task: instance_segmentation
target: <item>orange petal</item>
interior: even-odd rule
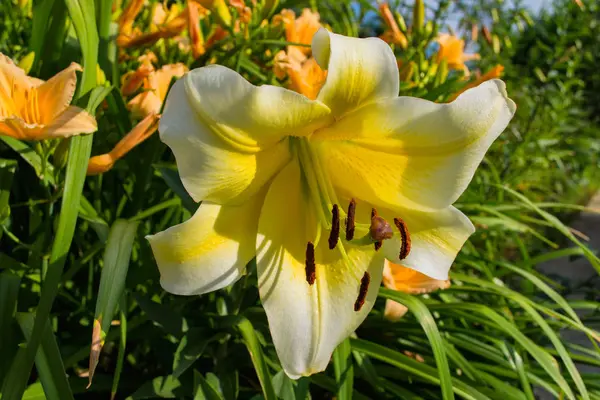
[[[23,119],[17,116],[12,116],[8,117],[0,117],[0,135],[6,135],[21,140],[38,140],[43,132],[44,128],[42,125],[26,123]]]
[[[82,71],[81,66],[75,63],[71,63],[69,67],[60,72],[41,85],[37,89],[37,105],[40,119],[42,124],[50,124],[57,116],[65,111],[71,102],[76,88],[77,78],[76,71]]]
[[[131,0],[128,4],[123,10],[118,22],[119,24],[119,30],[121,34],[128,34],[132,33],[132,29],[134,21],[137,16],[141,11],[144,4],[144,0]]]
[[[450,282],[446,280],[437,280],[429,277],[419,272],[398,264],[391,263],[386,259],[383,274],[383,283],[385,287],[411,294],[419,294],[428,293],[440,289],[445,289],[450,286]],[[384,313],[384,317],[391,321],[397,321],[403,317],[409,309],[405,306],[392,300],[386,300],[386,304]]]
[[[103,173],[111,169],[116,161],[120,159],[136,146],[144,141],[152,135],[157,129],[160,116],[156,114],[150,114],[141,121],[123,138],[116,145],[109,153],[97,156],[91,157],[88,163],[87,175],[95,175]]]
[[[391,289],[413,294],[419,294],[428,293],[440,289],[445,289],[450,286],[450,282],[447,280],[439,280],[431,278],[419,272],[401,265],[392,263],[386,260],[384,268],[383,279],[384,286],[385,286]]]
[[[136,116],[146,116],[152,113],[159,113],[162,106],[162,100],[158,97],[154,91],[150,90],[139,94],[129,101],[127,105],[132,114]]]
[[[379,10],[383,19],[390,30],[388,35],[385,35],[389,38],[391,38],[391,42],[400,45],[404,49],[407,47],[408,43],[405,35],[401,32],[397,23],[390,9],[388,4],[384,2],[380,5]]]
[[[320,17],[319,13],[314,12],[307,8],[304,8],[301,15],[295,22],[295,29],[296,33],[295,42],[306,44],[311,44],[313,37],[317,31],[321,28]],[[307,54],[311,51],[310,47],[301,47],[302,51]]]
[[[394,322],[400,320],[408,311],[407,307],[397,302],[388,299],[386,301],[384,313],[384,317],[389,320]]]
[[[188,30],[190,38],[192,50],[193,57],[197,58],[205,53],[204,43],[204,39],[199,23],[199,10],[201,6],[198,4],[188,0]]]
[[[450,102],[457,98],[460,94],[469,89],[475,87],[488,80],[489,80],[501,77],[504,67],[501,65],[496,65],[492,69],[482,76],[478,78],[472,82],[466,85],[457,92],[450,97],[447,102]]]
[[[165,65],[149,76],[149,86],[153,89],[160,100],[161,106],[167,94],[171,80],[174,78],[181,78],[189,69],[182,63],[176,63]]]
[[[20,110],[26,107],[29,96],[29,92],[34,88],[44,82],[36,78],[31,78],[8,57],[0,53],[0,116],[6,117],[15,116],[20,116]]]
[[[152,64],[144,63],[135,71],[131,71],[122,76],[122,86],[121,91],[124,96],[130,95],[136,91],[141,87],[145,80],[154,70]]]
[[[86,111],[76,106],[70,106],[59,115],[49,124],[45,128],[42,135],[39,139],[62,137],[68,137],[81,134],[94,133],[97,129],[97,124],[95,118]]]
[[[108,171],[113,167],[115,161],[110,154],[101,154],[103,155],[94,156],[89,159],[88,164],[87,170],[86,174],[89,176],[98,175]]]

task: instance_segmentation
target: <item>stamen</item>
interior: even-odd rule
[[[338,204],[334,204],[332,210],[332,226],[330,234],[328,241],[330,250],[335,248],[339,239],[340,223]]]
[[[360,310],[364,304],[367,295],[370,282],[370,276],[368,272],[365,272],[361,280],[360,288],[359,289],[359,293],[354,305],[354,311],[356,312],[360,311]]]
[[[349,241],[353,239],[354,238],[355,224],[355,217],[356,203],[354,199],[351,199],[350,203],[349,203],[346,221],[346,240]]]
[[[411,248],[411,241],[409,232],[405,223],[402,219],[398,218],[394,218],[394,222],[396,226],[400,232],[401,238],[401,247],[399,255],[399,259],[401,260],[405,258],[409,255]]]
[[[316,279],[316,270],[314,250],[314,246],[312,242],[308,242],[307,245],[306,252],[305,257],[306,255],[305,266],[306,280],[309,285],[313,285]]]

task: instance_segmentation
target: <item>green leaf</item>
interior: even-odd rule
[[[207,336],[208,332],[205,330],[196,328],[192,328],[183,336],[174,355],[173,366],[173,371],[172,375],[177,378],[187,370],[203,353],[209,343],[223,339],[227,335],[223,332],[211,336]]]
[[[2,337],[0,341],[0,353],[2,356],[0,359],[0,382],[4,377],[7,369],[10,365],[12,358],[16,352],[17,336],[13,334],[14,320],[14,315],[16,311],[18,294],[21,278],[10,271],[11,270],[7,270],[0,273],[0,330]],[[0,257],[0,265],[5,266],[5,265]]]
[[[26,143],[8,136],[0,135],[0,139],[13,150],[20,155],[22,159],[32,166],[38,178],[48,181],[50,184],[55,185],[54,176],[54,168],[51,164],[43,162],[39,154],[31,147]]]
[[[102,331],[105,335],[110,326],[117,304],[123,293],[131,256],[133,245],[136,235],[138,223],[125,220],[117,220],[112,225],[106,245],[103,262],[103,267],[101,275],[95,312],[95,319],[100,321]]]
[[[354,368],[352,360],[352,354],[349,339],[345,339],[335,350],[333,354],[333,362],[336,381],[338,386],[337,395],[340,400],[352,400],[354,373]]]
[[[108,238],[109,230],[110,229],[107,222],[99,216],[97,212],[89,201],[82,195],[80,202],[79,209],[79,217],[84,220],[90,223],[91,226],[97,234],[101,242],[105,242]]]
[[[187,320],[179,313],[175,311],[170,307],[159,303],[139,293],[132,294],[142,310],[146,313],[148,317],[163,328],[167,332],[177,337],[182,337],[183,334],[188,331],[188,327]]]
[[[74,399],[68,382],[62,361],[60,351],[50,324],[46,324],[35,360],[36,367],[44,390],[45,395],[48,400],[65,400]],[[30,340],[32,334],[34,323],[34,313],[18,313],[16,318],[27,340]]]
[[[171,189],[179,197],[180,197],[185,208],[193,214],[199,206],[199,204],[194,201],[183,186],[181,179],[175,166],[164,164],[155,164],[153,166]]]
[[[238,324],[237,327],[241,334],[252,360],[256,372],[260,382],[265,400],[273,400],[277,399],[271,380],[266,361],[260,344],[254,328],[249,320],[245,318],[241,318],[241,320]]]
[[[2,385],[3,400],[20,400],[25,390],[32,366],[43,334],[47,324],[50,312],[61,282],[61,278],[68,252],[74,235],[80,201],[86,174],[92,143],[92,135],[79,135],[71,138],[61,210],[48,265],[48,269],[42,289],[41,298],[37,308],[31,337],[26,346],[20,348],[14,360],[9,374]],[[64,0],[75,27],[83,52],[83,73],[79,89],[78,98],[90,91],[96,85],[97,51],[98,40],[96,30],[94,2],[85,0]],[[88,104],[87,110],[90,114],[95,115],[95,110]]]
[[[520,200],[532,210],[536,212],[566,237],[581,248],[585,256],[595,269],[600,273],[600,258],[594,254],[595,253],[586,246],[578,239],[575,236],[568,227],[563,224],[558,218],[542,209],[536,205],[525,196],[505,186],[497,186]]]
[[[41,383],[39,382],[35,382],[35,383],[29,386],[26,390],[23,395],[22,400],[46,400],[46,397],[44,393],[44,390]]]
[[[357,339],[350,339],[352,349],[368,355],[394,366],[399,369],[410,373],[422,379],[427,382],[435,384],[440,384],[439,372],[434,368],[388,348],[365,340]],[[490,400],[488,397],[476,389],[456,378],[452,378],[452,387],[454,392],[466,399],[473,400]]]
[[[119,306],[120,310],[120,323],[119,327],[120,331],[119,344],[119,348],[117,358],[117,364],[115,369],[111,391],[111,399],[115,398],[118,388],[123,367],[126,349],[127,335],[127,297],[125,292],[121,297]]]
[[[177,379],[170,376],[163,376],[155,378],[145,383],[130,396],[126,400],[150,399],[154,399],[158,397],[165,398],[174,398],[183,396],[187,391],[181,382]]]
[[[379,296],[404,304],[417,319],[423,328],[431,345],[439,374],[442,393],[442,398],[446,400],[454,399],[452,384],[452,380],[443,341],[440,334],[435,321],[429,310],[418,298],[405,293],[384,288],[379,291]]]
[[[104,254],[104,264],[101,275],[95,312],[90,353],[89,378],[89,385],[91,385],[94,373],[105,338],[110,326],[117,305],[123,294],[134,240],[135,240],[138,223],[124,220],[116,220],[110,231]]]
[[[0,225],[6,219],[10,216],[9,198],[14,174],[16,170],[17,162],[13,160],[0,159]]]
[[[272,381],[275,392],[278,398],[282,398],[284,400],[296,400],[296,398],[293,381],[287,376],[283,370],[281,370],[273,377]]]
[[[194,388],[195,386],[194,400],[224,400],[217,390],[212,387],[202,375],[198,371],[194,370]]]

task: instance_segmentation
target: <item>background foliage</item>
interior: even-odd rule
[[[422,20],[412,2],[389,2],[408,46],[392,45],[401,65],[402,94],[444,102],[468,83],[461,71],[450,70],[436,59],[436,35],[453,27],[482,58],[468,64],[474,76],[501,64],[510,95],[519,106],[513,122],[493,146],[459,205],[479,227],[453,266],[451,289],[418,297],[383,289],[378,303],[359,331],[337,349],[327,372],[295,381],[288,380],[278,364],[252,273],[228,289],[197,297],[178,297],[165,293],[158,284],[158,271],[144,235],[160,231],[189,217],[196,207],[181,186],[172,155],[155,135],[118,162],[110,172],[83,180],[89,154],[105,154],[135,123],[120,90],[122,75],[139,67],[137,56],[149,50],[145,47],[118,52],[115,41],[120,4],[107,0],[41,0],[0,3],[0,52],[20,61],[34,50],[31,74],[46,79],[74,60],[84,65],[78,104],[96,112],[100,130],[92,136],[61,142],[22,143],[0,136],[0,372],[4,399],[53,399],[86,398],[303,399],[310,398],[453,399],[531,399],[542,390],[557,398],[600,399],[600,373],[580,373],[574,365],[600,367],[598,323],[600,314],[599,284],[589,286],[578,301],[565,299],[566,287],[539,273],[536,266],[545,261],[567,257],[584,257],[600,273],[600,260],[566,224],[600,186],[600,75],[596,72],[600,54],[599,2],[557,1],[551,10],[533,17],[518,3],[489,0],[427,2]],[[376,3],[365,1],[267,1],[247,2],[253,15],[245,29],[227,28],[228,34],[196,59],[167,38],[150,45],[161,65],[176,62],[197,66],[215,62],[234,68],[255,84],[288,85],[273,74],[274,55],[287,45],[283,28],[272,21],[283,8],[315,10],[335,32],[356,36],[382,35],[387,29]],[[86,389],[94,319],[101,319],[103,348],[91,388]],[[411,311],[398,322],[389,322],[381,315],[386,297],[405,304]],[[206,38],[224,24],[216,11],[199,23]],[[589,346],[569,342],[561,333],[566,330],[582,331],[589,339]],[[149,3],[135,22],[144,31],[151,20]],[[232,0],[227,7],[234,21],[242,17]]]

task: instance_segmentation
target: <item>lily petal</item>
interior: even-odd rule
[[[164,114],[159,125],[160,137],[174,152],[184,187],[196,201],[207,200],[222,204],[240,204],[254,194],[280,170],[290,159],[289,147],[285,137],[289,135],[302,136],[327,123],[331,117],[329,108],[318,101],[312,101],[301,95],[285,89],[268,85],[257,87],[246,81],[242,76],[227,68],[215,64],[189,72],[173,86],[167,98]]]
[[[71,65],[54,76],[44,83],[37,87],[37,105],[39,112],[41,123],[48,124],[52,122],[56,118],[67,109],[72,99],[75,92],[77,80],[76,71],[82,71],[81,66],[75,63],[71,63]]]
[[[499,80],[491,80],[463,93],[453,103],[439,104],[417,98],[405,97],[381,101],[364,107],[342,119],[330,127],[321,129],[310,138],[319,147],[322,159],[336,187],[348,193],[353,197],[361,198],[375,205],[393,208],[398,205],[408,208],[426,211],[445,208],[454,203],[467,187],[490,145],[506,128],[516,109],[514,102],[507,97],[504,83]]]
[[[372,102],[383,99],[397,97],[399,90],[399,73],[396,59],[389,45],[378,38],[353,38],[335,34],[322,28],[313,36],[312,47],[313,55],[322,69],[328,69],[326,81],[317,98],[330,107],[335,116],[339,116]]]
[[[0,134],[12,137],[21,140],[38,140],[44,129],[44,126],[37,124],[30,124],[26,122],[22,118],[15,116],[11,116],[9,117],[0,117]]]
[[[393,211],[382,209],[377,210],[387,221],[393,221],[394,217],[399,217],[404,221],[410,236],[410,251],[407,257],[403,259],[399,259],[401,244],[401,235],[396,232],[392,238],[384,241],[381,251],[385,254],[386,258],[395,264],[400,264],[428,277],[438,280],[444,281],[448,279],[448,272],[456,256],[468,238],[476,230],[470,220],[459,210],[452,206],[445,209],[432,212],[423,212],[405,209],[397,209]]]
[[[244,275],[246,265],[255,255],[255,240],[260,207],[264,198],[264,194],[255,196],[241,206],[222,206],[205,202],[201,204],[197,211],[189,220],[154,235],[146,236],[150,243],[161,274],[161,286],[168,292],[180,295],[196,295],[217,290],[235,282]]]
[[[268,318],[270,330],[278,356],[287,375],[294,379],[324,370],[327,366],[332,353],[339,343],[356,329],[365,318],[374,304],[382,277],[383,259],[381,252],[376,253],[372,247],[360,248],[346,245],[347,260],[343,259],[338,247],[329,251],[325,232],[314,250],[314,271],[307,266],[307,243],[315,240],[317,226],[313,211],[304,191],[298,163],[292,162],[275,178],[270,187],[262,209],[259,224],[257,246],[257,265],[260,296]],[[371,282],[364,282],[366,272]],[[356,303],[360,303],[361,307],[355,312]],[[371,210],[361,210],[362,213],[369,214]]]
[[[52,120],[50,124],[45,127],[43,132],[43,136],[35,138],[38,140],[47,138],[66,137],[81,134],[92,133],[97,130],[97,123],[94,117],[84,110],[75,106],[68,106],[62,113]]]

